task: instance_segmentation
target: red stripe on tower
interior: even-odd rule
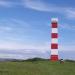
[[[51,36],[51,38],[58,38],[58,33],[52,33]]]
[[[53,61],[58,61],[58,19],[56,18],[52,18],[51,21],[51,30],[52,28],[51,37],[51,55],[50,60]]]

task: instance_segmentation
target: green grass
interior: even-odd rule
[[[27,61],[23,62],[0,62],[0,75],[75,75],[75,62],[64,62],[64,64],[61,64],[58,62],[42,61],[36,61],[32,62]]]

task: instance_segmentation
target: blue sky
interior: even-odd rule
[[[10,58],[25,59],[35,57],[50,58],[50,46],[51,40],[50,36],[51,30],[50,26],[51,24],[51,18],[53,17],[57,17],[59,20],[59,54],[60,58],[69,59],[75,59],[75,4],[75,0],[42,0],[0,0],[0,58]]]

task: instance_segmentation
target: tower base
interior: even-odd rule
[[[50,60],[53,61],[58,61],[59,59],[58,60],[58,55],[51,55],[51,56]]]

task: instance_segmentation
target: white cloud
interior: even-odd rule
[[[25,8],[27,8],[39,11],[50,12],[58,13],[62,14],[68,18],[69,19],[75,18],[75,8],[70,7],[66,7],[53,4],[47,3],[46,3],[40,0],[23,0],[23,4]]]
[[[68,24],[66,23],[62,23],[64,24],[59,24],[60,28],[61,29],[65,29],[71,31],[75,31],[75,26],[73,25]]]
[[[40,0],[20,0],[23,1],[19,3],[17,0],[17,2],[13,2],[4,0],[0,0],[0,6],[5,7],[13,7],[17,5],[18,7],[18,5],[21,6],[23,5],[26,9],[27,8],[32,9],[37,11],[50,12],[59,13],[64,15],[69,19],[75,18],[75,8],[69,7],[65,7],[54,4],[46,3]],[[63,11],[63,12],[62,13],[62,11]]]
[[[7,7],[7,8],[16,6],[21,5],[23,5],[17,1],[13,2],[15,1],[7,0],[0,0],[0,7]]]
[[[11,50],[20,50],[25,49],[26,51],[27,53],[27,51],[30,52],[33,50],[35,50],[39,52],[45,53],[45,52],[50,50],[50,43],[44,43],[41,45],[35,44],[37,45],[32,44],[34,45],[24,43],[20,43],[15,41],[7,41],[9,40],[3,42],[2,40],[2,42],[0,41],[1,42],[0,45],[0,49]],[[59,45],[59,50],[62,51],[75,51],[75,47],[73,43],[73,45],[71,44],[72,45],[65,44],[67,45]]]
[[[13,7],[17,5],[22,6],[22,5],[26,8],[32,9],[37,11],[50,12],[59,13],[64,15],[69,19],[75,18],[75,8],[69,7],[63,7],[58,5],[42,2],[44,1],[38,0],[21,0],[23,1],[19,3],[17,0],[17,2],[13,2],[4,0],[0,0],[0,6],[7,7]],[[63,12],[62,13],[62,11],[63,11]]]
[[[0,40],[0,49],[8,49],[11,50],[11,49],[35,49],[35,50],[38,50],[40,52],[41,51],[42,53],[45,53],[47,50],[50,50],[50,42],[46,42],[41,45],[36,44],[36,45],[27,44],[27,43],[20,43],[20,42],[18,42],[18,41],[21,41],[21,39],[20,38],[15,38],[12,36],[5,37],[7,40],[2,41]],[[9,32],[16,28],[16,27],[12,28],[11,27],[10,28],[8,24],[10,24],[10,26],[11,26],[11,24],[14,26],[17,24],[17,25],[23,26],[24,23],[24,27],[23,27],[25,29],[26,28],[27,29],[27,27],[29,27],[29,24],[24,21],[18,20],[17,19],[11,19],[11,21],[5,21],[8,22],[7,24],[8,26],[7,27],[5,27],[6,25],[3,27],[0,26],[0,30],[6,33],[6,31],[9,31]],[[68,30],[75,30],[75,27],[74,26],[71,26],[67,24],[59,25],[61,26],[61,28],[68,29]],[[68,47],[67,48],[63,46],[60,50],[64,50],[67,49],[68,50]],[[69,50],[72,48],[74,50],[74,46],[71,46],[71,48],[69,48]],[[3,23],[5,23],[6,24],[3,20]],[[63,47],[65,48],[63,49]],[[10,23],[9,22],[10,22]],[[2,24],[2,23],[1,23]],[[21,28],[21,27],[20,27]],[[16,29],[17,30],[17,29]],[[17,40],[18,40],[18,41]],[[69,46],[70,47],[70,46]]]
[[[4,19],[0,20],[0,34],[5,35],[6,35],[6,39],[8,37],[8,38],[12,39],[10,38],[16,39],[17,36],[17,40],[18,39],[20,38],[18,36],[22,37],[19,35],[21,35],[25,38],[26,36],[26,38],[30,37],[28,38],[32,37],[31,34],[36,33],[34,32],[39,33],[41,34],[45,32],[41,31],[41,29],[40,28],[36,28],[35,24],[34,22],[32,26],[31,23],[27,22],[24,20],[12,18],[8,19]],[[7,35],[8,35],[8,36],[7,36]],[[14,38],[14,37],[15,37],[15,38]]]
[[[20,43],[15,41],[8,41],[7,39],[6,41],[0,41],[0,49],[7,49],[7,50],[12,50],[12,49],[14,50],[17,49],[18,50],[18,49],[30,49],[30,50],[33,50],[34,49],[34,50],[37,50],[41,52],[45,52],[46,51],[49,50],[49,45],[43,44],[42,45],[34,45],[34,44],[33,45],[27,44],[26,43]],[[41,50],[41,51],[40,51]]]
[[[57,6],[52,4],[48,4],[47,2],[47,4],[38,0],[23,0],[23,5],[28,8],[35,10],[40,11],[53,12],[61,12],[61,8],[62,9],[64,10],[65,8]]]
[[[22,32],[20,31],[21,29],[25,29],[25,30],[29,27],[29,24],[22,20],[19,19],[14,19],[14,18],[11,19],[11,18],[7,20],[7,19],[4,19],[0,21],[0,32],[5,32],[6,33],[6,31],[15,31],[16,30],[16,31],[19,31]],[[18,26],[18,27],[17,26]],[[20,30],[19,30],[20,29]]]
[[[24,59],[23,55],[17,54],[12,54],[0,53],[0,58],[8,58],[12,59],[10,58],[19,59]],[[26,58],[26,57],[25,56],[25,58]]]
[[[72,19],[73,18],[74,20],[75,16],[75,9],[68,9],[66,12],[66,14],[67,18]]]
[[[10,43],[3,44],[3,48],[1,48],[2,46],[0,43],[0,57],[7,58],[14,58],[25,59],[35,57],[41,57],[46,58],[44,57],[48,58],[50,55],[50,44],[48,43],[43,44],[39,46],[31,45],[27,45],[19,43],[12,43],[14,42]],[[66,52],[64,51],[68,52],[71,51],[75,51],[75,46],[73,45],[59,45],[59,52],[63,52],[61,51]]]
[[[0,32],[8,32],[12,30],[12,28],[11,27],[7,27],[6,25],[6,27],[2,26],[0,26]]]
[[[11,7],[11,5],[12,3],[8,1],[4,0],[0,0],[0,6],[7,7]]]
[[[7,58],[23,58],[21,59],[25,58],[25,59],[33,57],[43,57],[44,58],[47,53],[45,53],[50,51],[48,45],[44,44],[40,45],[41,46],[37,45],[31,45],[27,44],[29,45],[23,43],[13,42],[14,41],[8,42],[10,41],[5,42],[4,40],[4,44],[2,41],[0,44],[0,57]],[[47,54],[46,58],[48,56]]]
[[[66,45],[59,45],[59,51],[75,51],[75,45],[74,44],[72,45],[73,44],[69,45],[68,44]]]

